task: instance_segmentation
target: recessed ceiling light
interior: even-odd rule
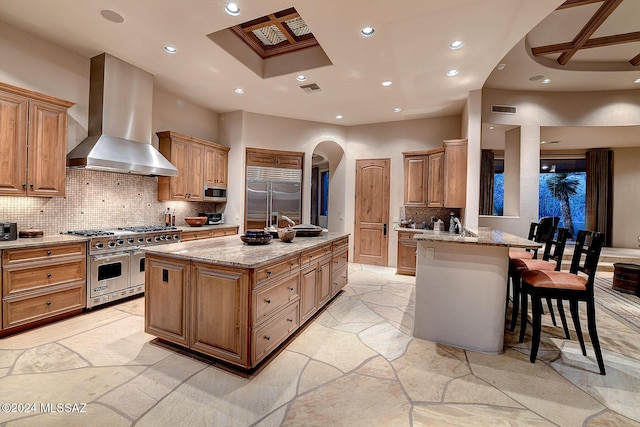
[[[296,78],[297,80],[302,82],[307,80],[307,77],[304,75],[298,75]]]
[[[397,107],[393,109],[393,112],[397,113],[402,111],[401,108]]]
[[[236,3],[231,2],[226,4],[224,9],[226,13],[232,16],[238,16],[240,13],[240,9]]]
[[[541,83],[546,84],[547,84],[551,82],[551,79],[550,78],[546,78],[542,80]]]
[[[167,45],[168,46],[164,46],[164,51],[170,54],[174,54],[177,53],[177,49],[175,47]]]
[[[493,126],[489,126],[488,130],[489,128],[489,130],[493,130],[496,128]]]
[[[114,23],[123,23],[124,21],[124,17],[118,13],[112,10],[106,9],[104,9],[100,11],[101,16],[107,20]]]
[[[450,77],[451,77],[455,76],[459,74],[459,70],[453,69],[451,69],[447,71],[446,75]]]
[[[462,47],[464,43],[463,41],[457,40],[455,41],[453,41],[449,46],[450,49],[455,50],[456,50]]]
[[[372,27],[363,27],[360,34],[366,37],[372,36],[375,32],[375,29]]]
[[[529,78],[530,81],[535,81],[543,79],[545,77],[542,75],[535,75]]]
[[[506,64],[502,63],[501,64],[497,64],[499,65],[495,68],[500,71],[504,70],[504,69],[506,66]]]
[[[634,81],[635,84],[640,84],[640,78],[636,79]]]
[[[237,88],[233,91],[238,94],[243,94],[244,92],[245,91],[241,88]]]
[[[336,119],[341,119],[344,117],[341,115],[336,115]]]
[[[381,84],[383,85],[381,86],[388,87],[392,85],[392,81],[384,81]]]

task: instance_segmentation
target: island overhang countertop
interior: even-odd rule
[[[258,268],[281,259],[285,259],[313,248],[336,241],[348,236],[348,233],[329,232],[313,237],[296,237],[289,243],[282,242],[277,238],[273,238],[271,243],[263,245],[250,245],[243,242],[238,235],[183,242],[147,247],[142,249],[147,253],[170,257],[174,258],[238,268]]]
[[[542,248],[541,244],[516,235],[511,234],[498,229],[487,227],[480,227],[478,230],[473,232],[468,230],[461,234],[456,234],[445,231],[421,230],[412,237],[419,241],[442,242],[465,244],[493,246],[500,246],[516,248],[531,249]]]

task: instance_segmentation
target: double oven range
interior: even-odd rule
[[[138,226],[99,230],[79,230],[69,231],[64,234],[83,236],[88,238],[87,281],[87,309],[103,304],[138,294],[144,293],[145,275],[145,254],[141,249],[147,246],[179,242],[182,232],[176,227],[154,226]]]

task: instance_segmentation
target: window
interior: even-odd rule
[[[504,159],[494,159],[494,176],[493,199],[493,215],[502,216],[504,211]]]
[[[554,216],[560,218],[559,226],[567,228],[574,236],[578,230],[585,228],[586,193],[586,158],[543,158],[540,162],[539,197],[539,217]]]
[[[319,215],[324,216],[328,216],[328,206],[329,184],[329,171],[321,171],[320,174],[320,211]]]

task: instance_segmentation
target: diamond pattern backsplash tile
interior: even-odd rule
[[[173,215],[175,211],[176,226],[185,226],[184,216],[195,216],[200,212],[216,212],[216,204],[200,202],[157,201],[157,177],[112,173],[68,168],[66,176],[66,196],[53,198],[33,197],[0,196],[0,222],[17,222],[19,231],[31,228],[43,230],[45,234],[58,233],[71,230],[111,228],[140,225],[164,225],[164,215],[168,207]]]

